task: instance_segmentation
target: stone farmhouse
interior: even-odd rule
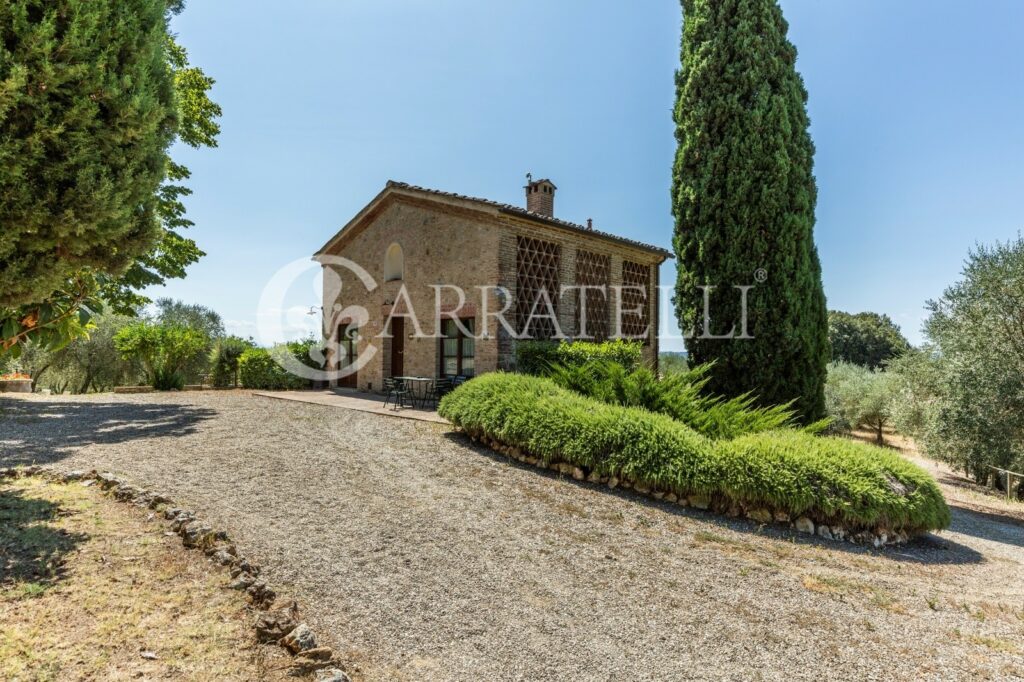
[[[348,372],[331,384],[379,391],[386,376],[469,376],[493,370],[515,368],[515,345],[522,339],[581,338],[595,339],[632,338],[643,341],[645,360],[655,364],[658,352],[658,266],[671,256],[669,251],[622,237],[554,217],[555,185],[550,181],[527,178],[526,208],[389,181],[384,189],[313,256],[323,266],[325,335],[329,337],[328,368]]]

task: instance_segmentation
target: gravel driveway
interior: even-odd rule
[[[105,468],[167,493],[234,535],[242,549],[262,563],[269,581],[298,595],[312,624],[346,654],[357,675],[369,680],[582,680],[1007,679],[1024,676],[1024,526],[956,508],[952,530],[882,553],[815,540],[642,499],[524,468],[470,444],[445,426],[228,392],[156,395],[0,398],[0,464],[53,462],[67,468]]]

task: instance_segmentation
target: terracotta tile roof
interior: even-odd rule
[[[442,197],[451,198],[480,204],[495,208],[502,212],[542,223],[572,230],[588,236],[595,236],[637,248],[668,258],[675,258],[669,250],[603,231],[589,229],[585,226],[529,211],[520,207],[486,199],[412,185],[407,183],[389,180],[386,188],[395,188]]]

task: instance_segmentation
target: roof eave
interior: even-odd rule
[[[374,210],[383,202],[387,195],[394,191],[394,182],[388,181],[384,188],[362,209],[341,228],[321,247],[315,253],[312,258],[315,261],[319,261],[321,256],[327,255],[327,252],[345,236],[347,230],[354,225],[360,222],[363,218]]]
[[[441,199],[472,204],[478,209],[484,206],[501,214],[532,221],[640,251],[660,257],[659,264],[675,256],[667,250],[604,232],[588,230],[582,226],[515,207],[502,205],[492,201],[422,188],[389,180],[383,189],[361,210],[313,255],[312,260],[318,262],[348,234],[351,228],[357,225],[376,209],[391,195],[397,193],[419,196],[438,203],[444,203]]]

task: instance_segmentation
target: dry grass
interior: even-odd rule
[[[801,582],[806,589],[817,593],[842,597],[860,597],[865,599],[867,603],[875,607],[891,613],[901,614],[906,613],[906,609],[888,589],[865,582],[839,576],[819,574],[811,574],[803,577]]]
[[[250,633],[243,596],[224,587],[225,575],[211,569],[203,556],[183,550],[175,537],[164,536],[164,528],[139,509],[122,506],[79,484],[62,485],[33,477],[0,483],[0,680],[144,679],[151,680],[241,680],[268,679],[270,672]]]

